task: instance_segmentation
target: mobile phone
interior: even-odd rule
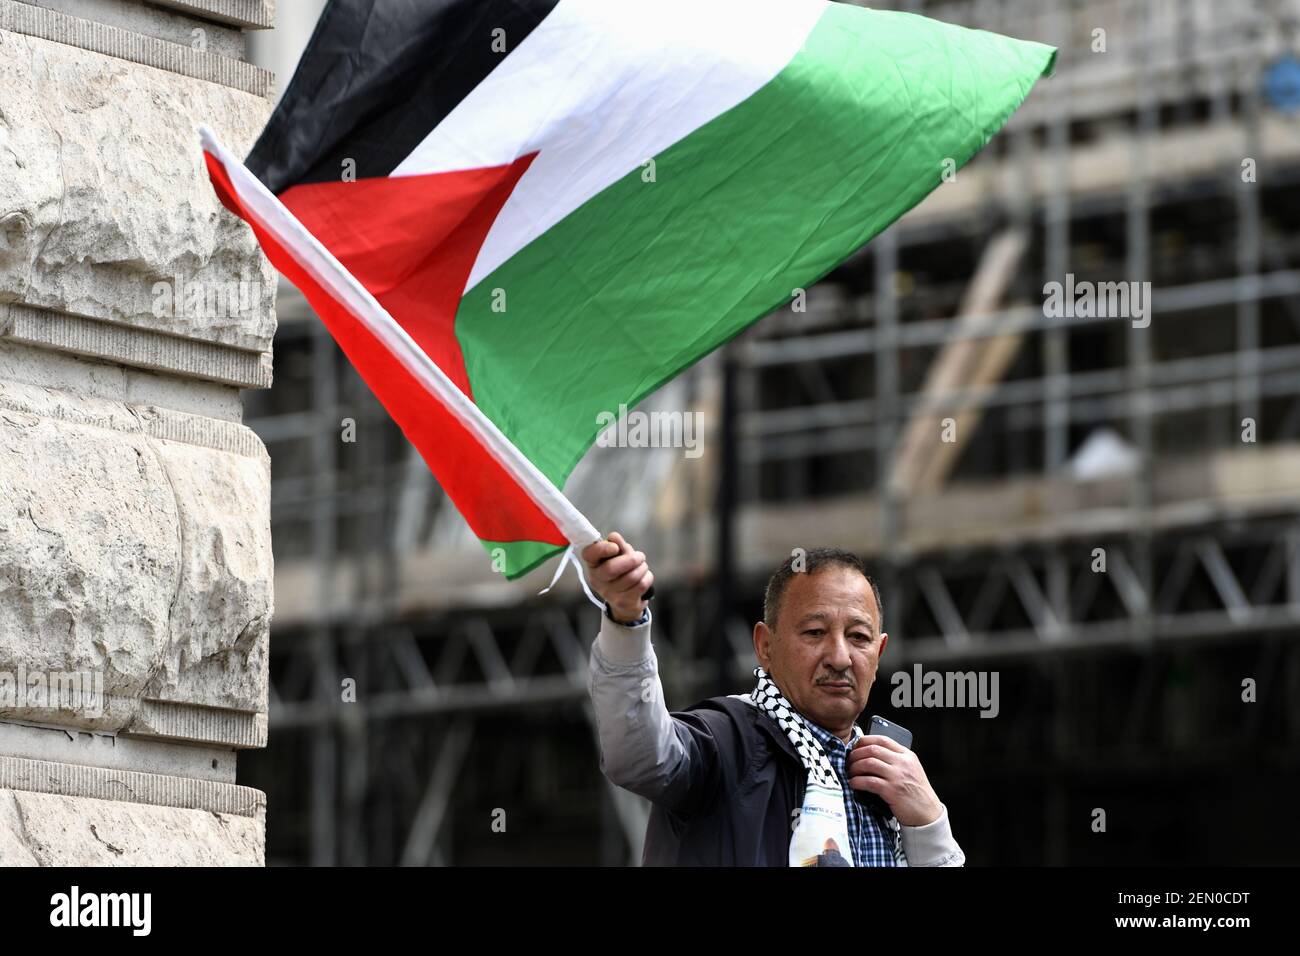
[[[882,735],[894,740],[910,750],[913,736],[910,730],[873,714],[866,730],[867,735]],[[862,805],[870,807],[883,816],[888,817],[893,816],[892,811],[882,798],[868,791],[854,790],[854,797]]]
[[[902,726],[884,719],[878,716],[873,715],[866,733],[870,735],[882,735],[894,740],[906,748],[911,749],[913,737],[912,733]]]

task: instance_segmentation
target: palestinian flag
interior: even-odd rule
[[[908,210],[989,141],[1055,60],[1053,48],[905,14],[809,0],[331,0],[286,93],[244,166],[204,132],[209,173],[224,203],[251,224],[272,263],[301,289],[486,547],[505,549],[508,577],[517,577],[571,543],[582,546],[599,536],[557,490],[600,432],[599,415],[637,401],[818,279]]]

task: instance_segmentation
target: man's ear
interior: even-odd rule
[[[880,636],[880,642],[877,656],[878,660],[883,654],[888,643],[889,637],[886,632],[882,632]]]
[[[755,626],[753,634],[753,639],[755,654],[760,665],[770,673],[771,643],[775,636],[763,621],[759,621]]]

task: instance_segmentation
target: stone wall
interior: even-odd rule
[[[269,459],[261,442],[243,423],[239,389],[270,386],[275,277],[247,227],[220,206],[207,179],[195,127],[206,122],[235,153],[246,153],[271,112],[272,76],[245,61],[247,31],[272,27],[275,0],[0,0],[0,864],[263,864],[265,795],[235,784],[235,752],[266,744],[268,631],[273,608]]]

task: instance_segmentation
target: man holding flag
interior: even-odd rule
[[[857,556],[831,549],[808,550],[798,567],[789,558],[767,585],[763,619],[754,628],[757,684],[751,693],[710,698],[678,714],[667,711],[650,638],[651,616],[645,596],[654,579],[644,556],[616,533],[583,551],[594,587],[607,604],[589,663],[589,685],[599,735],[602,771],[614,783],[654,803],[645,839],[644,861],[647,865],[844,866],[961,866],[965,857],[952,835],[948,817],[914,752],[886,736],[864,734],[854,721],[865,707],[886,643],[878,591]]]

